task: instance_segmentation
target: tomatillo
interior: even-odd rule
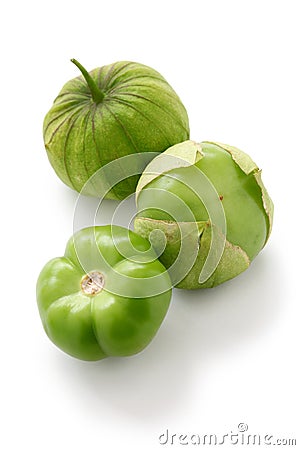
[[[143,173],[138,184],[136,196],[138,213],[135,222],[135,231],[142,236],[150,239],[162,262],[168,269],[173,283],[176,287],[190,289],[213,287],[234,277],[249,267],[250,263],[265,245],[271,231],[273,215],[273,204],[261,179],[261,171],[247,154],[234,147],[213,142],[203,142],[199,144],[192,141],[186,141],[172,147],[152,160]]]
[[[160,73],[148,66],[131,61],[121,61],[88,71],[76,59],[71,60],[83,74],[67,82],[62,88],[44,119],[43,128],[44,143],[50,163],[58,176],[64,183],[76,191],[81,192],[87,181],[102,167],[122,157],[133,154],[162,152],[172,145],[189,138],[189,123],[186,110],[177,94]],[[123,199],[134,192],[139,176],[129,176],[123,162],[119,161],[118,166],[121,181],[112,187],[109,167],[106,174],[102,171],[99,175],[98,185],[90,186],[84,190],[85,195],[102,196],[101,183],[106,183],[112,188],[106,194],[106,198]],[[140,169],[137,155],[137,173],[140,174],[150,159]]]
[[[121,227],[108,225],[86,228],[74,234],[67,244],[64,256],[53,259],[47,263],[40,273],[37,283],[37,301],[42,322],[47,335],[55,345],[68,354],[83,360],[99,360],[108,356],[128,356],[139,352],[147,346],[156,334],[167,312],[171,296],[171,282],[167,271],[159,261],[148,241],[131,231]]]

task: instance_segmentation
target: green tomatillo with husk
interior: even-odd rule
[[[136,153],[161,152],[173,145],[189,138],[189,123],[185,108],[176,93],[164,78],[154,69],[139,63],[123,61],[97,68],[89,72],[76,59],[71,60],[83,74],[69,81],[64,85],[44,119],[43,132],[45,146],[49,160],[56,173],[64,183],[78,192],[82,190],[88,180],[103,166],[122,157]],[[121,181],[111,187],[109,170],[101,173],[99,177],[107,177],[107,180],[99,180],[108,183],[110,189],[106,194],[106,198],[122,199],[134,192],[138,179],[137,175],[128,177],[121,159],[119,167]],[[101,196],[97,188],[90,187],[83,192],[89,195]]]
[[[203,142],[199,144],[192,141],[187,141],[171,147],[151,161],[140,178],[136,195],[138,213],[135,219],[135,231],[150,240],[159,255],[162,262],[169,270],[173,284],[178,288],[192,289],[214,287],[236,276],[248,268],[251,262],[265,245],[271,232],[273,213],[273,204],[261,179],[261,171],[247,154],[234,147],[214,142]]]

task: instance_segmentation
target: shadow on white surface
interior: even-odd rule
[[[276,325],[284,297],[281,292],[282,281],[279,267],[275,265],[276,257],[273,249],[263,252],[246,272],[235,279],[211,290],[193,291],[174,290],[173,300],[167,317],[155,339],[141,354],[127,358],[110,358],[94,363],[87,363],[68,357],[54,349],[53,357],[59,377],[64,379],[67,386],[66,395],[70,395],[78,405],[96,416],[98,411],[103,410],[104,405],[107,410],[128,419],[132,418],[159,423],[176,413],[186,402],[190,403],[196,385],[201,387],[209,373],[211,365],[219,358],[230,357],[237,351],[247,351],[247,346],[258,346],[260,339]]]
[[[72,214],[73,232],[83,228],[95,225],[100,225],[113,224],[125,227],[133,228],[133,219],[136,213],[135,200],[135,194],[120,202],[115,200],[101,200],[95,197],[83,196],[76,192],[62,185],[58,191],[60,199],[65,206],[66,204],[69,210],[68,212]]]

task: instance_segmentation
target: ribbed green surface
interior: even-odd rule
[[[141,152],[162,152],[170,146],[189,138],[189,127],[187,113],[177,94],[160,74],[151,68],[134,62],[118,62],[91,71],[90,75],[104,94],[104,100],[97,104],[93,101],[91,93],[83,75],[75,78],[66,83],[55,100],[53,105],[44,120],[43,131],[45,145],[50,163],[63,182],[75,190],[80,191],[88,179],[102,166],[125,155]],[[110,194],[110,198],[123,198],[134,192],[138,177],[131,177],[117,184]]]

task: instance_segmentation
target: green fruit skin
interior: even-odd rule
[[[108,356],[128,356],[142,351],[150,342],[157,332],[167,312],[171,296],[171,282],[167,272],[150,248],[149,242],[131,231],[117,226],[98,226],[84,229],[78,232],[68,242],[64,256],[53,259],[47,263],[40,273],[37,283],[37,302],[43,326],[48,336],[55,345],[68,354],[79,359],[93,361],[102,359]],[[86,273],[82,268],[80,258],[87,264],[89,271],[96,270],[104,275],[105,281],[103,291],[93,295],[86,294],[81,288],[81,281]],[[156,275],[160,276],[161,293],[143,298],[144,281]],[[125,282],[127,297],[112,293],[106,287],[106,283],[113,285],[115,274],[126,275]],[[149,252],[147,257],[139,260],[129,257],[124,257],[124,253],[133,256],[139,252]],[[109,265],[101,264],[97,254],[99,249]],[[132,292],[132,297],[128,297],[128,292]]]
[[[93,101],[90,90],[83,76],[72,79],[65,84],[45,117],[43,125],[43,134],[45,146],[49,160],[59,178],[67,185],[79,193],[87,181],[100,167],[123,156],[141,152],[161,152],[173,145],[189,138],[189,124],[186,110],[176,93],[163,77],[152,68],[135,62],[121,61],[91,71],[90,75],[104,94],[103,100],[97,104]],[[122,199],[134,192],[139,176],[132,176],[118,183],[105,197],[113,199]],[[120,163],[120,172],[126,177],[123,169]]]
[[[153,229],[160,228],[165,232],[167,239],[167,245],[160,259],[166,267],[170,267],[178,256],[179,244],[171,234],[173,219],[165,210],[171,207],[176,210],[176,218],[178,222],[187,222],[191,220],[185,208],[180,209],[180,205],[176,204],[172,205],[173,199],[167,193],[171,193],[180,198],[192,213],[199,226],[199,250],[197,260],[190,273],[176,287],[190,289],[213,287],[237,275],[248,267],[250,262],[260,251],[264,247],[269,235],[271,224],[263,203],[262,190],[257,181],[258,168],[247,174],[240,168],[230,153],[217,144],[204,141],[201,145],[203,157],[195,164],[208,178],[214,186],[222,203],[225,213],[227,229],[225,250],[221,260],[222,270],[218,267],[210,279],[202,285],[198,283],[198,277],[208,252],[210,239],[209,220],[208,212],[200,199],[189,187],[190,180],[197,181],[197,175],[192,166],[173,169],[154,179],[141,190],[137,202],[138,213],[135,225],[135,231],[147,238]]]

